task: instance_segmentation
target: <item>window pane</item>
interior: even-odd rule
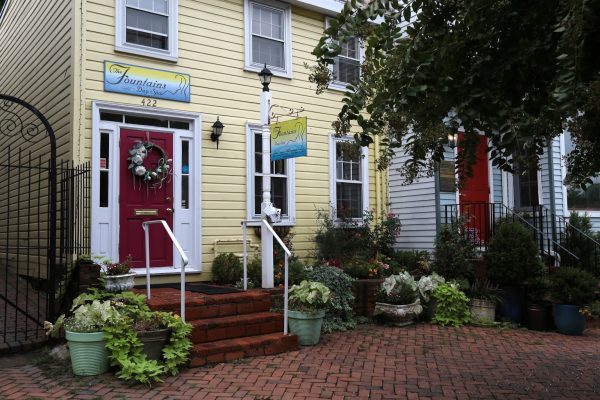
[[[132,28],[168,35],[168,17],[166,16],[156,14],[131,8],[127,8],[126,24],[128,28]]]
[[[280,68],[284,68],[284,43],[277,41],[260,37],[254,36],[252,38],[252,63],[265,64]]]
[[[159,119],[144,117],[137,116],[133,116],[125,115],[125,122],[130,124],[145,125],[155,126],[162,127],[168,127],[168,120]]]
[[[189,207],[189,179],[190,179],[189,175],[182,175],[182,196],[181,205],[182,209],[188,209]]]
[[[256,215],[260,215],[261,213],[262,191],[262,177],[258,176],[256,176],[254,182],[255,186],[254,205],[254,214]]]
[[[339,82],[350,83],[359,79],[360,75],[360,61],[347,58],[343,57],[336,57],[334,61],[334,79]]]
[[[258,35],[264,36],[268,38],[283,40],[283,31],[282,27],[283,17],[283,12],[269,8],[254,4],[252,10],[252,33]]]
[[[100,171],[100,193],[99,206],[102,207],[108,207],[109,204],[108,199],[108,171]]]
[[[189,124],[188,122],[176,121],[171,121],[173,120],[169,121],[169,125],[171,128],[178,129],[189,130]]]
[[[271,163],[272,173],[273,174],[278,174],[285,175],[286,173],[285,168],[285,164],[286,160],[278,160]]]
[[[344,183],[336,183],[336,212],[338,217],[351,218],[362,218],[362,184]]]
[[[100,139],[100,169],[109,169],[110,154],[109,153],[109,135],[106,133],[102,133]]]
[[[126,36],[126,42],[154,48],[168,50],[168,37],[144,32],[142,32],[130,29],[127,29]]]
[[[567,197],[569,209],[580,210],[600,210],[600,177],[596,177],[592,179],[594,183],[588,186],[585,191],[579,188],[568,188]]]
[[[276,208],[281,208],[281,215],[287,215],[288,212],[287,207],[287,178],[271,178],[272,193],[271,194],[272,198],[272,202]]]
[[[342,42],[341,45],[341,55],[351,58],[356,59],[358,59],[358,48],[359,50],[358,42],[356,39],[352,38],[347,42]]]
[[[101,112],[100,115],[100,119],[102,120],[118,122],[123,122],[123,115],[114,113]]]

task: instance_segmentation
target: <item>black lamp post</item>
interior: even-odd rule
[[[269,85],[271,81],[271,79],[273,75],[271,71],[267,68],[266,63],[263,68],[258,75],[259,75],[260,82],[262,83],[263,87],[263,92],[268,92],[269,90]]]
[[[224,126],[219,120],[219,117],[217,117],[217,120],[213,123],[212,128],[211,139],[214,143],[216,141],[217,145],[217,149],[218,149],[219,139],[222,134]]]

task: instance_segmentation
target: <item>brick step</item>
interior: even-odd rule
[[[250,290],[252,291],[213,295],[208,295],[200,293],[186,292],[186,320],[190,321],[208,318],[222,317],[236,315],[257,313],[269,311],[271,306],[271,300],[269,292],[258,290]],[[180,310],[180,301],[179,290],[167,288],[162,288],[152,292],[152,296],[148,303],[152,310],[169,311],[179,314]]]
[[[278,332],[248,337],[229,339],[197,344],[192,348],[190,365],[193,367],[214,363],[224,362],[247,357],[271,355],[289,351],[298,350],[298,345],[297,336],[292,334],[284,335],[283,332]]]
[[[192,334],[190,339],[194,343],[200,343],[265,334],[279,332],[283,331],[283,315],[279,313],[269,312],[257,312],[259,313],[235,315],[190,321],[193,326]]]

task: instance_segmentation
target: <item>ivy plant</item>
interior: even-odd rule
[[[433,296],[437,301],[435,314],[432,320],[435,323],[445,326],[450,326],[459,327],[471,321],[471,315],[469,305],[469,300],[465,294],[457,288],[456,284],[448,283],[442,283],[433,291]]]

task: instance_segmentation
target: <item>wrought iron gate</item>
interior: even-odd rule
[[[43,321],[55,319],[66,291],[76,255],[89,252],[89,220],[90,164],[75,167],[71,162],[57,160],[56,139],[52,128],[46,118],[31,105],[17,98],[0,94],[0,351],[16,350],[45,340]]]

